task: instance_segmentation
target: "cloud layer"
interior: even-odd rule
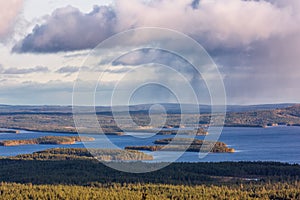
[[[274,36],[285,36],[299,30],[299,16],[297,8],[292,8],[288,1],[280,7],[274,3],[263,1],[250,1],[232,0],[228,1],[218,0],[204,0],[200,1],[198,6],[191,6],[189,1],[174,1],[170,2],[169,0],[153,1],[147,5],[138,0],[134,0],[132,4],[128,4],[123,1],[118,1],[115,8],[118,18],[118,30],[125,30],[129,27],[152,26],[164,27],[174,29],[190,35],[202,42],[206,41],[210,44],[206,46],[223,46],[233,47],[250,44],[254,41],[267,39]]]
[[[14,46],[13,51],[19,53],[53,53],[69,51],[77,58],[81,52],[76,50],[92,49],[102,41],[114,34],[131,28],[153,26],[174,29],[182,32],[192,37],[205,47],[218,65],[223,75],[229,102],[233,104],[272,102],[299,102],[298,88],[300,76],[300,55],[300,0],[232,0],[228,1],[220,0],[183,0],[179,1],[171,0],[133,0],[129,3],[122,0],[117,0],[112,6],[97,6],[89,13],[83,13],[79,9],[69,6],[55,10],[46,20],[43,24],[38,25],[23,39]],[[190,77],[192,81],[199,80],[193,77],[194,72],[187,69],[184,63],[172,56],[166,55],[161,52],[141,51],[122,57],[115,64],[115,68],[108,72],[115,75],[124,73],[132,65],[150,62],[159,62],[173,67]],[[60,63],[55,67],[53,77],[72,75],[79,71],[79,67],[73,64],[64,64]],[[13,73],[29,73],[30,69],[23,71],[15,68],[6,72]],[[161,70],[157,75],[168,77]],[[149,74],[140,74],[141,78],[149,76]]]
[[[193,37],[210,48],[215,47],[237,47],[250,44],[254,42],[268,39],[272,37],[286,37],[291,34],[299,33],[300,15],[298,11],[299,5],[296,0],[254,1],[249,1],[233,0],[229,1],[217,0],[207,0],[197,1],[185,0],[181,1],[159,0],[147,1],[133,0],[129,3],[121,0],[117,0],[114,6],[95,6],[92,12],[86,14],[81,12],[77,9],[70,6],[55,10],[45,23],[41,25],[37,25],[32,32],[15,46],[13,51],[18,52],[30,52],[45,53],[63,51],[71,51],[92,48],[108,37],[115,33],[131,28],[147,26],[151,26],[168,28],[183,32]]]

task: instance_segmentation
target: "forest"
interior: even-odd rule
[[[105,199],[198,199],[299,199],[300,195],[300,185],[299,181],[300,169],[300,165],[274,162],[223,162],[215,163],[211,162],[195,163],[168,163],[168,166],[157,171],[146,173],[129,173],[118,171],[106,166],[107,161],[98,162],[86,149],[58,149],[51,149],[30,154],[21,155],[10,157],[4,157],[0,158],[0,199]],[[134,155],[140,158],[146,158],[144,154],[140,153],[136,154],[108,150],[106,152],[102,150],[99,155],[121,156],[130,159]],[[152,163],[136,161],[134,162],[120,162],[125,168],[128,164],[132,168],[136,167],[155,168],[160,163]],[[98,152],[91,151],[93,154]]]
[[[194,163],[171,163],[166,167],[154,172],[133,174],[117,171],[94,159],[90,158],[87,152],[81,151],[53,149],[51,150],[42,151],[31,157],[27,155],[0,159],[0,181],[7,182],[27,183],[38,184],[63,184],[88,185],[94,182],[103,184],[110,183],[149,183],[198,185],[199,184],[230,184],[254,182],[254,183],[281,182],[293,182],[299,180],[300,168],[298,164],[290,164],[271,162],[246,162]],[[133,166],[138,165],[153,168],[160,164],[154,163],[140,162],[125,162],[122,164]],[[63,155],[62,160],[57,157],[50,157],[55,154]],[[68,151],[69,155],[65,154]]]
[[[292,184],[286,184],[282,183],[272,184],[268,183],[263,185],[246,185],[242,184],[233,186],[215,186],[211,185],[207,186],[203,185],[191,186],[160,184],[111,184],[86,186],[54,185],[37,185],[27,184],[5,183],[0,183],[0,191],[1,199],[14,199],[18,200],[31,199],[51,199],[55,200],[66,199],[93,199],[97,200],[101,199],[106,200],[130,199],[139,200],[178,200],[182,199],[189,200],[195,199],[196,200],[232,199],[258,199],[262,200],[277,199],[287,200],[290,199],[300,199],[300,186],[299,182],[295,182]]]
[[[93,159],[87,159],[88,155],[74,150],[73,155],[79,156],[72,159],[72,155],[63,159],[47,157],[36,159],[38,157],[33,157],[29,159],[19,157],[4,158],[0,159],[0,199],[150,199],[266,199],[300,199],[300,184],[299,180],[300,170],[300,166],[296,164],[292,165],[290,164],[271,162],[232,162],[210,163],[173,163],[165,168],[154,172],[135,174],[117,171]],[[44,151],[44,154],[50,153],[54,154],[59,152],[59,150]],[[146,165],[154,166],[156,163],[142,163]],[[126,164],[143,164],[139,162]],[[66,153],[64,149],[61,153]]]

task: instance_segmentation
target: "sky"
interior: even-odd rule
[[[105,71],[96,90],[96,105],[110,105],[117,81],[123,79],[122,86],[128,88],[135,84],[142,84],[136,80],[154,80],[159,81],[166,80],[179,90],[185,91],[186,85],[170,73],[169,67],[162,70],[162,66],[148,65],[141,70],[136,67],[148,63],[159,63],[171,67],[186,78],[190,85],[195,88],[200,103],[210,103],[210,95],[204,80],[186,61],[171,53],[159,50],[141,50],[133,51],[119,58],[107,68],[103,63],[98,63],[97,71],[87,62],[99,44],[118,33],[136,28],[147,27],[159,27],[185,34],[203,46],[219,69],[225,89],[228,104],[300,103],[299,83],[300,77],[300,4],[299,0],[199,0],[133,0],[129,1],[115,0],[91,0],[87,1],[77,0],[12,0],[8,1],[0,0],[0,104],[36,105],[71,105],[73,88],[81,71],[88,71],[98,73]],[[130,99],[130,103],[176,102],[176,96],[165,88],[155,85],[139,87]],[[106,57],[118,55],[117,49],[97,56],[102,62]],[[117,104],[126,104],[128,100],[119,95]],[[151,42],[151,34],[146,38]],[[146,40],[145,34],[140,40]],[[173,45],[185,45],[180,42]],[[125,92],[123,88],[116,92]]]

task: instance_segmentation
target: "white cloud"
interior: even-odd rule
[[[300,6],[297,4],[298,7],[292,7],[290,3],[294,4],[297,0],[287,2],[279,7],[267,1],[250,1],[232,0],[228,1],[220,0],[201,0],[199,4],[199,8],[195,9],[190,6],[191,1],[187,0],[183,1],[174,1],[166,0],[156,1],[146,4],[138,0],[133,0],[130,4],[121,0],[117,0],[115,9],[117,14],[118,30],[125,30],[130,27],[149,26],[161,27],[174,29],[190,35],[198,39],[202,42],[209,40],[209,45],[226,46],[230,47],[250,44],[254,41],[267,39],[273,36],[278,36],[282,37],[300,30],[299,27],[299,20],[300,16],[299,11]]]
[[[12,0],[6,1],[2,0],[0,3],[0,40],[3,39],[5,39],[13,28],[14,26],[15,20],[17,16],[21,11],[23,3],[23,0]]]
[[[95,47],[98,43],[115,33],[132,28],[150,26],[168,28],[183,32],[193,37],[210,48],[215,47],[237,47],[251,44],[252,42],[264,40],[274,37],[286,37],[291,34],[299,33],[300,15],[299,10],[300,6],[298,0],[280,1],[272,1],[273,3],[266,1],[252,1],[232,0],[228,1],[220,0],[201,0],[198,7],[194,8],[191,0],[183,0],[179,1],[169,0],[157,0],[149,1],[133,0],[129,3],[122,0],[117,0],[114,5],[97,7],[91,12],[86,14],[72,7],[68,7],[57,9],[45,23],[35,28],[31,34],[30,34],[13,49],[18,52],[47,52],[68,51],[77,50]]]

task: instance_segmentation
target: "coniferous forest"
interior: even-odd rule
[[[300,184],[299,180],[300,170],[300,166],[296,164],[295,165],[272,162],[231,162],[209,163],[173,163],[162,169],[154,172],[133,174],[118,171],[108,167],[102,163],[93,159],[82,152],[74,151],[73,155],[66,155],[64,150],[58,150],[56,149],[28,155],[0,159],[0,164],[1,168],[0,173],[0,198],[3,199],[300,199]],[[138,162],[134,163],[126,163],[131,165],[138,164],[147,167],[154,167],[156,163],[147,163]],[[63,156],[51,156],[60,154],[61,152]]]

